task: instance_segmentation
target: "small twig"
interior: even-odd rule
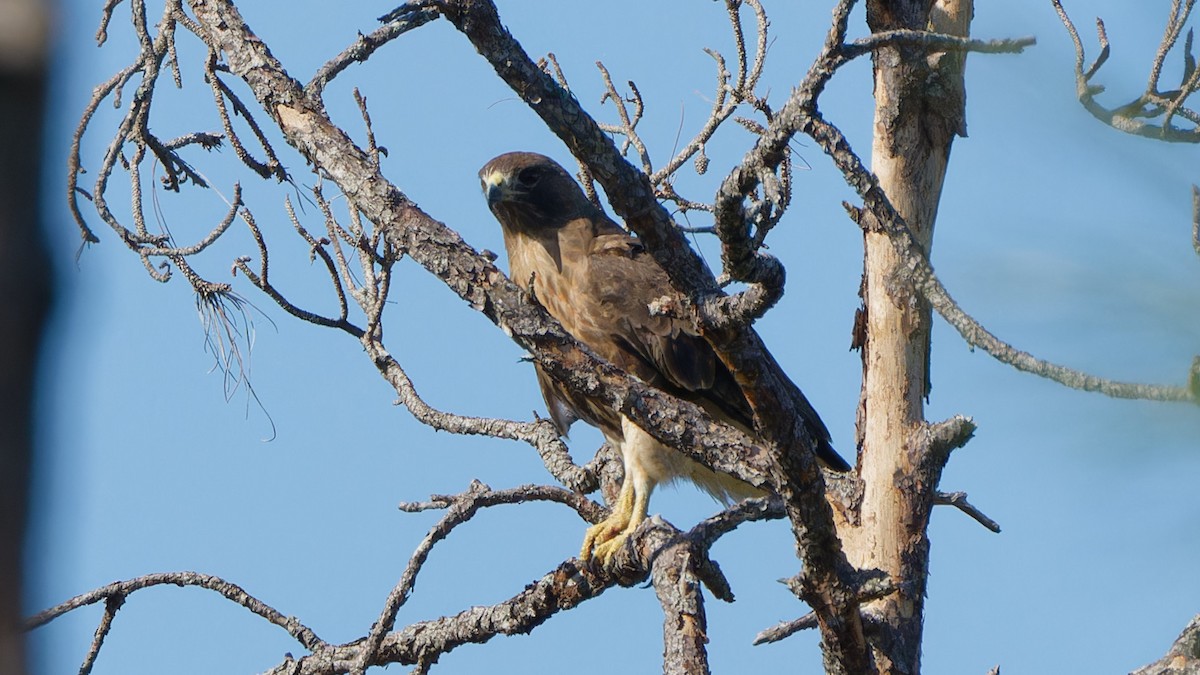
[[[957,51],[993,54],[1013,54],[1022,53],[1024,49],[1036,44],[1036,38],[1030,37],[1006,39],[982,40],[926,31],[906,30],[892,30],[878,32],[866,37],[857,39],[843,46],[840,51],[843,58],[852,59],[870,53],[884,46],[906,46],[919,47],[932,51]]]
[[[125,601],[125,595],[113,595],[106,599],[104,612],[98,625],[88,652],[79,671],[80,675],[89,675],[94,667],[97,658],[107,636],[110,631],[116,614]]]
[[[138,253],[143,256],[166,257],[187,257],[195,255],[203,251],[218,240],[228,229],[236,219],[238,211],[244,204],[242,200],[242,192],[240,184],[235,183],[229,210],[226,215],[204,238],[189,246],[143,246],[138,249]],[[136,191],[135,204],[139,205],[140,191]],[[140,218],[134,217],[140,227],[144,228],[144,224]]]
[[[700,546],[707,549],[720,537],[732,531],[742,523],[785,518],[787,514],[781,501],[777,498],[768,498],[764,497],[744,500],[699,523],[690,530],[686,536]]]
[[[648,151],[636,130],[637,125],[640,121],[643,111],[643,104],[640,94],[632,81],[627,82],[633,95],[627,101],[633,103],[635,107],[633,116],[631,117],[626,106],[626,99],[617,91],[608,71],[601,61],[597,61],[595,65],[601,73],[606,90],[600,101],[602,106],[605,101],[612,100],[622,124],[616,125],[600,124],[601,128],[606,131],[623,135],[626,139],[621,148],[621,154],[626,154],[630,145],[636,148],[644,171],[648,175],[653,173]]]
[[[553,76],[558,83],[565,91],[570,92],[570,87],[566,77],[558,61],[556,56],[553,52],[549,52],[544,58],[539,60],[537,65],[545,72]]]
[[[1168,19],[1164,31],[1164,35],[1156,51],[1148,79],[1146,93],[1157,93],[1162,69],[1168,54],[1174,47],[1185,25],[1189,15],[1193,8],[1195,0],[1186,0],[1186,6],[1179,0],[1173,0]]]
[[[1195,252],[1200,256],[1200,187],[1193,185],[1192,188],[1192,241]]]
[[[363,120],[367,137],[367,151],[375,166],[378,167],[380,163],[380,159],[381,149],[377,146],[370,115],[367,106],[365,97],[361,94],[359,89],[356,86],[353,90],[353,96],[358,107]],[[387,155],[386,150],[382,150],[382,154]]]
[[[256,273],[248,265],[250,257],[239,257],[233,262],[234,269],[242,273],[253,285],[261,290],[279,306],[294,317],[316,325],[341,329],[357,338],[361,338],[365,331],[348,320],[344,312],[336,319],[317,314],[296,306],[269,282],[267,274],[269,270],[266,244],[254,218],[248,209],[241,209],[239,214],[250,230],[257,244],[261,258],[260,272]],[[329,255],[318,246],[315,250]],[[307,232],[301,232],[302,237]]]
[[[301,223],[290,206],[290,199],[287,203],[289,216],[296,230],[310,247],[310,262],[315,255],[321,259],[329,276],[338,302],[339,312],[338,321],[346,321],[348,317],[348,304],[343,282],[353,290],[354,282],[350,275],[348,266],[343,254],[338,233],[341,228],[337,223],[328,202],[324,197],[321,189],[319,185],[313,187],[312,192],[324,219],[329,237],[316,239]],[[326,248],[332,245],[334,252],[332,256]]]
[[[97,43],[102,46],[107,40],[107,29],[111,21],[112,15],[115,9],[123,0],[107,0],[101,10],[101,20],[100,25],[95,36]]]
[[[549,420],[526,422],[466,416],[438,410],[429,405],[419,396],[414,385],[402,367],[377,340],[370,338],[363,341],[368,354],[385,380],[389,382],[399,396],[399,400],[418,421],[435,428],[457,434],[484,435],[526,442],[536,449],[548,471],[566,487],[586,494],[594,491],[598,485],[596,475],[574,463],[565,444],[560,439],[557,431]]]
[[[288,180],[286,171],[277,157],[273,148],[250,111],[235,93],[224,82],[218,75],[216,70],[217,52],[211,51],[205,66],[205,71],[213,91],[214,103],[226,134],[238,158],[248,167],[264,178],[274,177],[281,182]],[[230,102],[236,114],[244,119],[266,154],[266,162],[260,162],[249,153],[234,130],[225,103],[226,98]]]
[[[756,646],[780,641],[802,630],[817,628],[819,624],[815,613],[811,612],[796,619],[783,622],[759,632],[751,643]]]
[[[378,49],[392,40],[437,18],[441,15],[436,3],[431,0],[419,0],[405,3],[395,10],[379,19],[384,25],[366,35],[359,34],[356,40],[337,55],[321,66],[304,88],[305,95],[315,99],[320,99],[326,86],[340,73],[355,62],[364,62]]]
[[[697,133],[663,168],[651,175],[651,180],[660,197],[674,202],[683,210],[699,210],[712,211],[712,206],[681,198],[669,183],[676,171],[690,159],[694,158],[697,174],[704,174],[709,164],[704,152],[707,143],[721,126],[745,103],[762,112],[770,111],[764,100],[755,93],[765,62],[768,45],[768,22],[765,10],[758,0],[725,0],[738,61],[735,75],[729,72],[725,59],[719,52],[708,48],[704,50],[717,65],[717,83],[713,106],[705,123]],[[755,14],[757,27],[753,62],[748,64],[749,59],[740,12],[742,4],[750,5]]]
[[[989,530],[997,534],[1001,532],[1001,526],[967,501],[967,494],[961,491],[948,493],[939,491],[935,495],[933,504],[954,506]]]

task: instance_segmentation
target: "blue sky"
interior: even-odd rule
[[[43,365],[29,603],[31,612],[108,582],[157,571],[193,570],[220,575],[339,643],[364,635],[435,514],[401,514],[396,503],[464,490],[474,477],[498,488],[550,480],[533,450],[520,443],[436,433],[412,420],[351,337],[295,321],[245,285],[240,290],[255,304],[252,379],[261,407],[238,389],[227,400],[184,280],[159,285],[96,218],[89,219],[103,241],[76,260],[77,232],[62,202],[69,136],[93,86],[124,65],[132,52],[126,4],[117,11],[107,47],[95,49],[96,3],[60,2],[60,43],[49,125],[46,204],[61,293]],[[950,508],[934,512],[924,667],[930,673],[1125,672],[1159,656],[1200,605],[1194,565],[1200,554],[1200,412],[1185,405],[1110,400],[1033,378],[973,352],[939,319],[934,331],[930,419],[969,414],[980,425],[975,439],[952,457],[941,488],[964,491],[1005,529],[995,536]],[[979,2],[973,33],[982,38],[1036,35],[1039,44],[1020,56],[970,56],[967,69],[969,133],[954,146],[933,252],[934,265],[955,298],[1004,340],[1046,358],[1112,378],[1180,384],[1200,344],[1200,263],[1190,245],[1190,182],[1196,181],[1197,149],[1124,136],[1095,122],[1074,100],[1073,50],[1048,1]],[[477,167],[504,150],[535,150],[569,161],[564,149],[448,24],[435,22],[399,40],[334,81],[325,98],[335,119],[363,139],[350,88],[357,85],[369,101],[388,176],[415,201],[479,248],[502,250],[499,230],[478,193]],[[659,166],[704,121],[716,77],[703,46],[733,54],[723,5],[709,2],[514,2],[499,2],[502,18],[533,56],[555,52],[578,98],[600,119],[614,120],[593,61],[602,60],[618,83],[633,79],[647,100],[642,134]],[[772,351],[822,413],[842,454],[851,454],[860,365],[848,342],[861,266],[861,236],[839,205],[853,195],[816,147],[800,138],[792,146],[811,169],[796,172],[794,206],[770,243],[789,270],[788,294],[758,326]],[[521,349],[415,265],[404,262],[385,317],[389,345],[430,405],[460,413],[522,419],[544,409]],[[172,587],[136,593],[124,606],[96,667],[98,673],[260,672],[301,649],[279,630],[207,592]],[[405,624],[504,600],[578,550],[584,525],[564,507],[534,505],[489,509],[436,548],[398,622]],[[658,672],[662,618],[651,588],[616,589],[520,637],[463,647],[442,659],[438,672]],[[739,600],[707,603],[714,672],[819,671],[815,633],[760,648],[749,645],[756,631],[807,611],[776,580],[797,571],[786,524],[743,526],[713,549]],[[244,4],[245,18],[300,81],[391,6],[310,2]],[[295,191],[255,182],[228,151],[192,159],[226,197],[238,179],[273,248],[274,280],[307,306],[329,310],[333,296],[287,222],[282,199]],[[1090,42],[1094,15],[1105,17],[1115,49],[1100,79],[1112,104],[1140,91],[1170,3],[1064,2]],[[832,3],[768,3],[774,35],[762,90],[778,103],[817,53]],[[164,137],[216,126],[193,41],[181,45],[186,89],[159,92],[151,128]],[[822,109],[864,155],[871,145],[870,64],[847,66],[822,99]],[[93,607],[59,620],[33,635],[36,673],[74,672],[86,651],[100,611]],[[217,193],[157,194],[163,221],[181,241],[200,237],[228,208]],[[711,144],[709,175],[681,174],[680,191],[703,201],[753,140],[733,127]],[[713,501],[686,485],[657,492],[650,509],[685,529],[717,509]],[[255,250],[240,232],[199,264],[210,278],[225,279],[232,259]],[[97,167],[117,114],[106,106],[84,144],[85,163]],[[570,446],[581,462],[600,444],[599,436],[579,425]],[[301,159],[278,142],[283,161],[301,186],[313,185]],[[109,201],[128,210],[117,180]]]

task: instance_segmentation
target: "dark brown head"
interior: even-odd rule
[[[499,156],[487,162],[479,172],[482,188],[491,210],[504,227],[515,229],[557,228],[578,217],[592,214],[596,210],[572,176],[555,161],[543,155],[526,152],[511,152]]]

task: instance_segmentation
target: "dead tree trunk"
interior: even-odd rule
[[[864,493],[858,524],[841,528],[846,554],[855,568],[882,570],[894,581],[897,591],[865,608],[865,628],[877,670],[882,673],[919,673],[929,546],[926,527],[946,453],[933,442],[922,407],[929,392],[930,306],[913,287],[898,282],[902,262],[887,234],[869,226],[864,231],[863,313],[856,342],[861,348],[864,373],[857,428]],[[918,47],[898,45],[881,48],[874,55],[875,114],[872,168],[886,194],[928,255],[939,201],[953,137],[964,132],[963,52],[932,54]],[[875,0],[866,6],[871,31],[929,30],[966,37],[971,15],[970,0],[913,0],[893,1]]]

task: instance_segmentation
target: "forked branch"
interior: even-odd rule
[[[1164,65],[1169,54],[1176,50],[1196,0],[1173,0],[1162,38],[1153,60],[1145,90],[1128,102],[1114,107],[1106,107],[1095,99],[1106,88],[1092,83],[1111,55],[1111,45],[1102,19],[1096,19],[1097,35],[1100,51],[1096,59],[1085,68],[1085,50],[1079,33],[1060,0],[1051,0],[1074,45],[1076,56],[1075,68],[1077,96],[1084,108],[1101,122],[1127,133],[1163,141],[1193,143],[1200,142],[1200,113],[1185,104],[1200,86],[1200,75],[1193,50],[1193,33],[1189,29],[1179,55],[1183,63],[1181,82],[1177,86],[1162,91],[1161,77]],[[1189,125],[1182,127],[1172,124],[1175,117],[1185,118]]]

